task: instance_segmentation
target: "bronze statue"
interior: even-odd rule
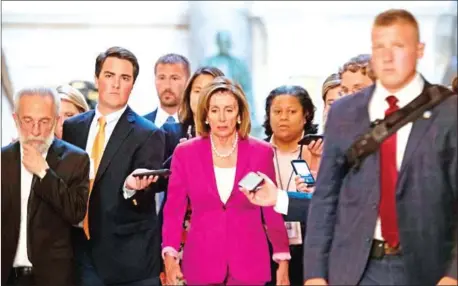
[[[254,120],[254,102],[252,94],[252,89],[251,76],[248,68],[244,61],[230,54],[230,51],[232,47],[232,41],[230,31],[219,31],[216,35],[216,41],[219,51],[217,55],[204,59],[202,65],[218,67],[227,77],[241,85],[247,97],[252,115],[252,120]]]

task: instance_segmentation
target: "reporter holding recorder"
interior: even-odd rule
[[[248,136],[251,126],[248,107],[244,94],[240,87],[224,77],[217,77],[202,92],[197,109],[196,128],[199,137],[183,142],[176,147],[172,161],[167,200],[164,207],[163,242],[163,254],[165,263],[167,284],[177,284],[179,278],[184,278],[188,284],[222,284],[233,285],[264,284],[270,280],[270,256],[265,232],[266,230],[274,249],[273,259],[279,263],[277,274],[277,284],[282,285],[289,284],[288,273],[288,262],[290,258],[287,235],[282,216],[274,211],[272,207],[259,208],[250,203],[239,189],[238,184],[250,171],[261,171],[275,181],[275,171],[273,163],[273,152],[268,144]],[[192,227],[189,232],[184,249],[183,264],[183,274],[177,256],[177,251],[180,245],[183,220],[187,204],[188,197],[192,207]],[[266,229],[263,224],[263,215]]]

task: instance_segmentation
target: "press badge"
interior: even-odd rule
[[[285,222],[285,226],[286,228],[289,241],[289,244],[292,245],[298,245],[302,244],[301,224],[297,221],[293,222]]]

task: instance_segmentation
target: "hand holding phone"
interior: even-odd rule
[[[296,175],[300,176],[304,181],[305,184],[309,187],[314,186],[315,184],[315,180],[309,167],[305,160],[299,159],[297,160],[292,160],[291,163],[294,171]]]
[[[247,198],[252,204],[263,207],[270,206],[275,206],[277,199],[279,190],[278,190],[276,185],[272,182],[270,178],[264,174],[260,172],[255,173],[251,172],[239,182],[240,190],[245,194]]]
[[[142,168],[138,168],[140,169],[135,169],[126,179],[125,183],[125,187],[129,190],[141,191],[146,189],[147,187],[153,183],[156,183],[159,177],[157,174],[157,172],[153,172],[150,170]]]
[[[260,176],[257,174],[253,172],[250,172],[240,180],[238,186],[250,192],[255,192],[257,188],[258,187],[263,183],[264,179]]]
[[[141,172],[136,173],[132,174],[134,178],[135,177],[143,177],[154,176],[158,176],[162,177],[169,176],[171,173],[172,172],[168,169],[159,169],[157,170],[153,170]]]
[[[320,138],[323,142],[324,139],[324,137],[323,135],[311,134],[306,134],[298,143],[298,145],[308,145],[313,141],[317,142]]]

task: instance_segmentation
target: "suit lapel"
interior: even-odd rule
[[[1,190],[10,192],[10,196],[7,196],[10,198],[12,214],[11,215],[17,225],[18,231],[20,226],[21,208],[21,163],[20,146],[19,141],[14,144],[13,149],[11,153],[11,162],[14,162],[14,164],[11,168],[9,173],[11,181],[11,183],[6,190]],[[3,168],[7,168],[7,166],[3,166]]]
[[[123,114],[122,114],[111,135],[103,153],[101,161],[95,179],[94,184],[100,179],[106,170],[117,151],[122,144],[133,128],[131,123],[135,121],[135,116],[132,110],[128,106]]]
[[[212,149],[210,139],[210,137],[207,137],[202,140],[203,147],[201,151],[202,153],[202,161],[203,174],[204,174],[208,175],[207,179],[208,177],[207,183],[208,181],[207,189],[209,193],[217,198],[220,203],[222,201],[221,200],[218,194],[217,189],[216,179],[214,169],[214,165],[212,155]]]
[[[369,103],[373,96],[375,89],[375,85],[371,85],[363,94],[359,95],[354,95],[360,97],[360,101],[353,106],[355,107],[353,111],[357,114],[355,122],[356,134],[355,132],[356,137],[352,140],[356,140],[357,136],[364,134],[368,131],[371,125],[371,119],[369,113]],[[379,199],[380,193],[380,160],[379,162],[380,154],[378,149],[377,151],[367,157],[362,166],[361,170],[374,170],[370,172],[366,172],[364,176],[364,183],[361,184],[365,185],[372,186],[370,196],[374,196]],[[354,143],[352,141],[350,144]]]
[[[409,135],[407,143],[402,161],[401,167],[399,173],[398,182],[401,182],[401,180],[419,144],[423,139],[425,134],[432,126],[432,124],[437,115],[438,111],[433,109],[429,111],[431,116],[425,117],[419,117],[413,122],[411,131]],[[426,90],[430,87],[429,83],[425,82],[425,86],[422,94],[426,92]],[[401,188],[397,188],[397,192],[399,193]]]
[[[78,146],[84,150],[86,149],[87,141],[89,133],[90,127],[90,126],[95,115],[95,110],[90,110],[92,111],[87,112],[81,116],[81,120],[77,123],[78,127],[74,129],[79,130],[81,130],[81,133],[76,135],[75,142],[74,140],[76,146]]]
[[[57,139],[55,139],[49,149],[47,155],[46,160],[51,170],[56,170],[61,159],[61,155],[63,151],[63,145],[61,141]],[[34,217],[41,202],[41,200],[36,199],[34,192],[36,185],[36,181],[40,179],[34,174],[32,182],[31,190],[28,203],[28,225],[32,221]]]
[[[355,128],[357,128],[357,136],[361,135],[367,132],[371,125],[371,120],[369,114],[369,104],[372,97],[375,89],[375,85],[372,85],[362,94],[355,95],[360,101],[355,104],[353,111],[357,115],[354,124]]]
[[[247,169],[249,169],[249,147],[248,140],[246,139],[240,139],[238,143],[237,159],[236,166],[236,172],[234,180],[233,185],[232,191],[228,199],[227,203],[229,203],[237,194],[241,193],[239,190],[238,183],[246,174],[247,173]]]

